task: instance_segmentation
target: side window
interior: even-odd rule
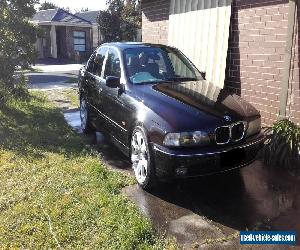
[[[116,50],[112,49],[110,49],[108,55],[105,67],[104,76],[105,79],[107,76],[111,76],[120,77],[121,75],[120,59],[118,54]]]
[[[95,57],[94,61],[94,65],[93,74],[98,75],[96,76],[101,76],[103,64],[105,57],[106,54],[108,49],[107,47],[103,47],[99,49]]]

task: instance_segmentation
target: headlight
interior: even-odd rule
[[[261,118],[258,118],[258,119],[251,121],[248,123],[247,136],[248,137],[256,134],[260,132],[261,130]]]
[[[210,141],[208,134],[204,132],[200,131],[196,131],[192,132],[172,133],[168,133],[165,137],[164,142],[163,142],[165,146],[196,146],[194,145],[202,146],[207,145],[211,142]]]

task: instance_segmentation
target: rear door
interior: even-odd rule
[[[100,130],[101,130],[103,123],[103,118],[101,115],[103,111],[103,100],[102,95],[103,85],[105,85],[105,80],[102,78],[103,74],[103,67],[106,55],[108,51],[108,47],[100,47],[97,52],[93,60],[93,66],[89,69],[87,77],[88,79],[88,97],[89,95],[88,101],[91,107],[96,115],[96,120],[95,118],[94,125]]]

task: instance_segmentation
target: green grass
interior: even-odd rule
[[[36,73],[43,72],[43,70],[37,67],[33,68],[34,67],[29,67],[31,68],[21,69],[16,71],[15,73]]]
[[[59,110],[51,105],[41,95],[35,94],[28,99],[23,101],[10,99],[5,105],[0,105],[0,248],[22,248],[29,249],[52,248],[75,249],[174,249],[176,245],[157,236],[148,220],[144,218],[135,206],[119,193],[124,186],[135,183],[131,177],[107,169],[96,156],[87,149],[85,139],[74,133],[66,124]]]
[[[68,100],[73,107],[79,107],[79,104],[78,89],[66,89],[68,90],[63,90],[62,93],[64,96],[66,100]]]

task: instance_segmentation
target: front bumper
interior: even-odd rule
[[[258,135],[254,136],[241,143],[233,145],[229,145],[222,147],[215,147],[199,149],[171,149],[155,144],[152,145],[154,156],[156,174],[159,179],[171,179],[193,177],[213,174],[227,171],[246,166],[254,161],[259,150],[263,147],[264,139],[263,133]],[[181,169],[181,171],[177,170]]]

